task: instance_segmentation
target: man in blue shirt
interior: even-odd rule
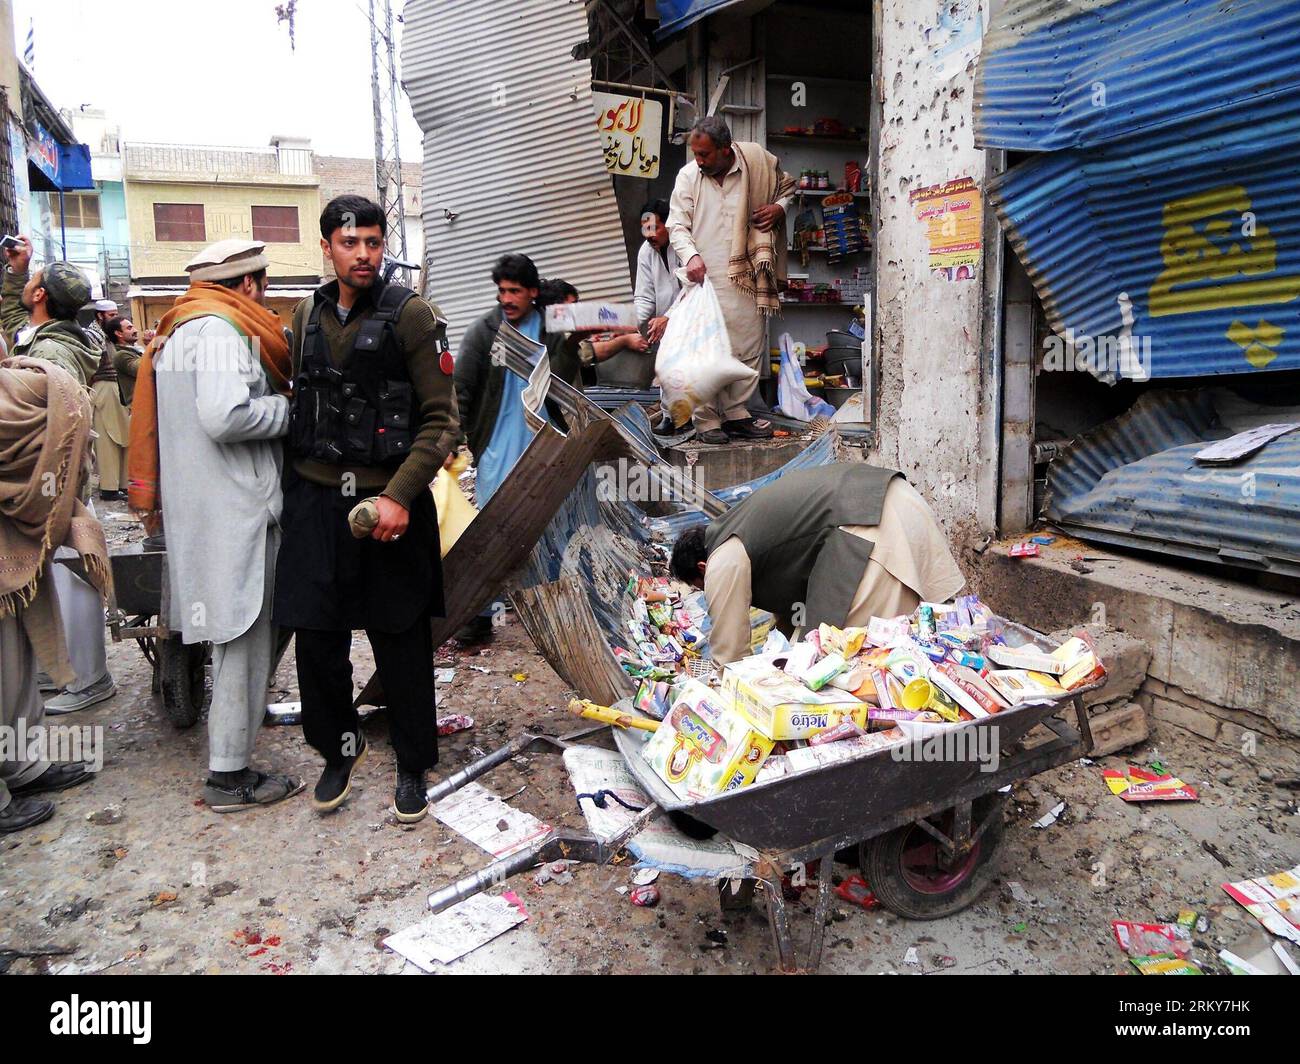
[[[581,386],[577,338],[546,333],[536,302],[541,284],[535,263],[523,254],[506,254],[497,261],[490,276],[497,289],[497,305],[466,330],[455,360],[455,383],[459,416],[477,469],[475,500],[480,511],[497,491],[533,438],[526,422],[522,397],[527,382],[491,360],[490,351],[503,320],[527,337],[544,345],[553,375],[576,386]],[[461,643],[485,642],[492,637],[491,614],[479,616],[456,635]]]

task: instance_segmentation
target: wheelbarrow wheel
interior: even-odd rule
[[[1002,803],[992,796],[974,802],[972,812],[972,831],[988,820],[987,826],[965,855],[954,859],[945,866],[939,841],[914,822],[860,844],[860,863],[863,874],[881,904],[896,914],[908,919],[925,920],[949,916],[969,906],[989,885],[996,871],[996,861],[1003,833]],[[947,831],[953,822],[952,810],[932,819],[940,831]]]
[[[157,658],[157,673],[163,709],[169,720],[179,729],[191,728],[199,719],[206,699],[205,670],[208,647],[205,643],[185,645],[178,634],[163,640],[158,640],[155,647]]]

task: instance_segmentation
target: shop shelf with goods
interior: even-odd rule
[[[766,145],[799,186],[785,221],[789,284],[783,293],[781,313],[770,320],[768,344],[778,365],[781,336],[789,333],[809,378],[818,382],[814,393],[820,395],[829,333],[847,334],[852,327],[864,328],[854,309],[869,304],[873,281],[870,231],[871,201],[868,136],[871,100],[871,41],[869,5],[835,4],[813,10],[806,5],[777,0],[762,16],[765,90],[763,125]],[[829,386],[844,387],[843,374]]]

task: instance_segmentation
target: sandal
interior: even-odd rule
[[[272,804],[296,795],[304,789],[305,785],[301,780],[291,776],[255,772],[251,781],[231,786],[221,785],[210,779],[205,784],[203,800],[212,811],[223,813]]]

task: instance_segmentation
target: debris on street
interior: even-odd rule
[[[389,936],[383,940],[383,945],[426,972],[434,972],[437,965],[448,965],[528,920],[529,916],[522,902],[514,892],[508,891],[498,896],[476,895],[440,913],[428,916],[417,924]]]

